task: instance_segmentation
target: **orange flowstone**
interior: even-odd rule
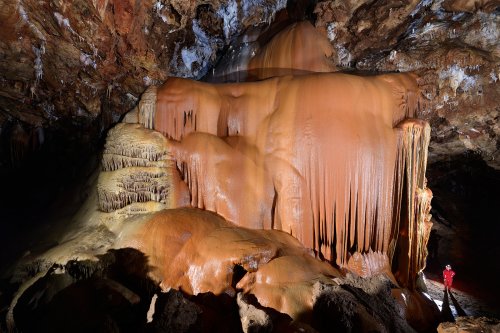
[[[215,294],[227,293],[234,296],[233,272],[236,265],[243,267],[247,272],[245,276],[238,284],[238,289],[254,294],[261,304],[291,314],[298,313],[306,307],[312,307],[312,299],[303,303],[304,296],[311,298],[314,281],[323,280],[333,284],[331,278],[340,276],[339,272],[326,262],[316,259],[311,251],[303,247],[295,238],[284,232],[276,230],[255,230],[243,228],[226,221],[221,217],[211,212],[190,208],[182,208],[172,210],[165,210],[157,213],[143,221],[133,221],[123,232],[115,246],[119,248],[128,247],[136,248],[147,255],[151,266],[153,278],[158,281],[163,289],[173,288],[192,294],[211,292]],[[285,286],[291,287],[285,292],[281,289]]]
[[[257,82],[217,85],[170,77],[158,90],[153,127],[176,142],[174,156],[184,172],[184,177],[190,187],[193,206],[214,211],[231,221],[245,227],[283,230],[298,238],[305,246],[318,251],[341,266],[345,266],[351,251],[366,252],[370,250],[388,253],[398,227],[394,225],[396,181],[402,170],[398,169],[398,151],[401,145],[401,129],[394,127],[407,117],[414,117],[418,109],[418,90],[414,75],[400,74],[363,77],[338,73],[329,73],[274,78]]]

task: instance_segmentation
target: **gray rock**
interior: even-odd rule
[[[254,305],[248,303],[245,297],[242,293],[238,293],[237,298],[237,304],[238,304],[242,327],[244,333],[256,333],[273,332],[273,324],[269,315],[264,311],[255,307]]]

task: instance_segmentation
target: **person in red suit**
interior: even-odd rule
[[[451,269],[451,265],[446,265],[446,267],[444,271],[443,270],[443,275],[445,290],[446,290],[450,291],[452,287],[453,279],[455,272]]]

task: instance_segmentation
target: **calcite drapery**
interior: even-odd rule
[[[393,271],[404,286],[412,286],[415,275],[423,266],[421,253],[428,230],[422,227],[422,209],[416,207],[417,191],[425,189],[425,172],[427,149],[430,132],[427,122],[404,119],[416,117],[419,106],[419,91],[412,74],[394,74],[363,77],[338,73],[278,77],[256,82],[216,85],[171,77],[157,90],[156,107],[140,108],[127,117],[127,121],[141,123],[162,133],[170,140],[173,155],[190,190],[192,206],[216,212],[232,222],[246,227],[283,230],[298,238],[301,242],[342,267],[347,265],[349,258],[357,252],[363,255],[371,251],[379,252],[388,257],[390,263],[396,253],[397,264],[392,263]]]

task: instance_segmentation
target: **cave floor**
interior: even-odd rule
[[[500,318],[500,286],[498,282],[500,274],[500,243],[497,238],[500,233],[500,221],[498,213],[498,205],[500,201],[500,172],[489,167],[476,156],[461,156],[454,159],[428,166],[429,186],[433,192],[432,208],[431,212],[433,225],[428,245],[429,255],[424,273],[429,281],[430,294],[433,288],[437,288],[432,297],[439,302],[444,302],[442,282],[442,272],[446,264],[450,264],[456,273],[453,283],[453,294],[460,307],[470,316],[486,316]],[[454,307],[453,300],[449,299],[450,309]]]
[[[435,248],[430,244],[426,267],[424,271],[429,294],[441,311],[443,321],[452,321],[459,316],[469,316],[478,317],[482,316],[500,318],[500,287],[497,280],[500,268],[497,262],[491,258],[497,258],[500,251],[500,243],[494,243],[495,232],[488,236],[475,234],[467,224],[445,224],[434,220],[433,228],[439,236],[439,241]],[[445,265],[450,263],[456,273],[451,294],[445,295],[442,274]]]
[[[451,293],[445,293],[443,283],[438,281],[439,276],[432,274],[428,274],[426,282],[429,296],[431,297],[438,307],[441,313],[441,322],[455,321],[456,318],[460,316],[487,317],[499,317],[498,310],[493,306],[488,305],[481,299],[467,292],[452,288]]]

